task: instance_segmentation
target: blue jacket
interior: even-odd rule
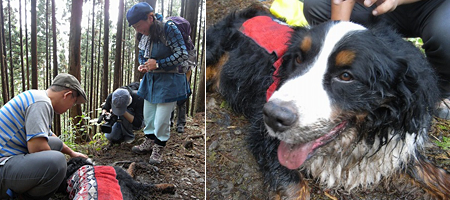
[[[143,36],[140,43],[139,60],[140,64],[144,64],[149,58],[155,59],[159,65],[159,69],[145,73],[139,87],[138,94],[140,96],[151,103],[164,103],[187,99],[191,92],[185,73],[174,73],[169,71],[176,69],[178,65],[184,62],[188,59],[188,55],[185,44],[180,31],[172,21],[168,21],[164,26],[165,38],[167,45],[160,41],[154,43],[151,52],[150,51],[151,42],[149,37]]]

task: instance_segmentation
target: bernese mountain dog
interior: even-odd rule
[[[58,192],[62,194],[67,194],[69,199],[96,199],[125,200],[132,200],[145,199],[156,192],[175,194],[175,185],[163,183],[161,184],[141,183],[133,179],[136,163],[131,163],[127,170],[125,170],[119,166],[108,166],[94,165],[91,159],[79,157],[68,159],[67,166],[67,170],[65,178],[59,187]]]
[[[314,27],[289,27],[261,6],[254,5],[244,10],[232,13],[208,29],[206,38],[207,86],[208,91],[219,91],[233,110],[246,116],[252,125],[248,138],[248,143],[270,190],[271,199],[310,199],[310,188],[305,178],[314,178],[324,191],[339,190],[347,192],[358,191],[371,191],[379,185],[388,185],[401,177],[405,177],[432,198],[445,199],[450,197],[450,173],[433,165],[424,157],[423,150],[431,124],[433,110],[439,99],[437,80],[433,70],[420,50],[385,25],[377,25],[369,28],[350,22],[331,21]]]

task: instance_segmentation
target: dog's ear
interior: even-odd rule
[[[85,165],[93,165],[93,163],[91,159],[90,158],[88,159],[80,157],[74,157],[76,158],[71,158],[67,163],[67,167],[66,178],[68,178],[70,176],[81,167]]]
[[[391,120],[395,120],[394,124],[398,124],[397,130],[401,130],[411,133],[419,133],[429,126],[434,108],[439,100],[439,90],[437,84],[437,78],[433,69],[422,52],[416,46],[405,40],[391,29],[385,25],[381,24],[384,28],[377,28],[374,34],[382,40],[383,44],[388,50],[386,54],[389,54],[392,63],[386,67],[393,68],[395,73],[394,78],[394,82],[390,84],[391,90],[393,97],[384,105],[391,110]]]
[[[430,122],[434,110],[439,98],[439,93],[437,79],[431,67],[427,62],[425,58],[421,58],[421,53],[418,49],[415,54],[419,58],[414,60],[410,57],[406,57],[405,52],[399,56],[402,56],[396,60],[401,70],[398,76],[395,87],[398,99],[393,101],[399,109],[399,113],[398,120],[400,120],[404,126],[405,130],[410,133],[417,133],[421,132],[423,128],[428,128],[429,123],[425,124],[423,122]],[[412,52],[417,49],[411,49]]]
[[[389,27],[382,25],[370,28],[371,34],[379,41],[378,45],[384,50],[376,55],[377,59],[372,63],[367,63],[375,69],[371,76],[374,81],[373,87],[377,87],[376,91],[380,92],[383,96],[382,101],[378,107],[368,116],[371,123],[368,127],[364,127],[369,134],[368,140],[373,140],[376,135],[383,138],[383,143],[389,141],[388,134],[391,130],[395,130],[402,138],[406,137],[406,133],[412,133],[423,134],[424,130],[427,130],[431,122],[432,115],[435,105],[438,101],[439,97],[439,92],[436,75],[424,55],[417,47],[406,41]]]

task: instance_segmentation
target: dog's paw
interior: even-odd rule
[[[310,200],[310,189],[306,181],[303,181],[297,184],[294,183],[290,184],[286,187],[282,187],[277,190],[270,193],[270,198],[268,199],[279,200]]]
[[[155,188],[157,192],[158,191],[162,193],[167,193],[174,194],[175,192],[175,185],[171,184],[163,183],[165,184],[155,184]]]
[[[132,162],[129,166],[127,170],[127,173],[133,178],[135,177],[136,169],[136,163],[134,162]]]

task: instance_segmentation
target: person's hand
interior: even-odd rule
[[[147,67],[147,69],[152,70],[153,70],[157,69],[156,64],[156,60],[154,59],[148,59],[147,63],[146,61],[145,64]]]
[[[141,65],[138,67],[138,71],[142,72],[143,73],[147,73],[145,72],[149,71],[145,65]]]
[[[398,5],[400,5],[404,3],[404,1],[402,0],[354,0],[357,2],[362,4],[367,7],[371,7],[374,4],[378,6],[372,11],[372,14],[376,16],[379,15],[389,12],[390,12],[396,9]],[[333,3],[338,5],[342,3],[342,2],[346,0],[333,0]],[[411,1],[413,2],[415,0]]]
[[[72,152],[69,156],[73,158],[75,157],[79,157],[88,158],[88,156],[84,154],[77,152],[73,151],[75,152]]]
[[[147,59],[149,60],[144,63],[144,64],[139,66],[138,69],[139,71],[143,73],[153,70],[157,69],[156,66],[156,60],[154,59]]]
[[[372,14],[376,16],[379,15],[389,12],[390,12],[396,9],[399,4],[400,6],[400,0],[364,0],[364,4],[366,7],[370,7],[375,4],[378,6],[372,11]]]

